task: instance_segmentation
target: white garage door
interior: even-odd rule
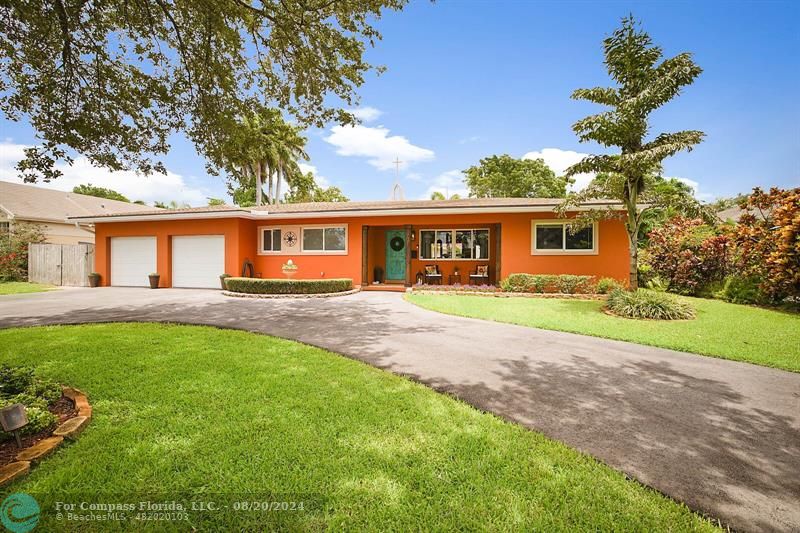
[[[156,237],[113,237],[111,241],[111,286],[149,286],[148,275],[157,271],[156,262]]]
[[[172,286],[187,288],[220,288],[219,276],[225,272],[225,238],[221,235],[207,236],[176,236],[172,238]]]

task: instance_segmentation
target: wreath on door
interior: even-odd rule
[[[401,251],[404,247],[404,239],[398,236],[393,237],[390,242],[390,247],[395,251]]]

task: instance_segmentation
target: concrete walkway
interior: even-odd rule
[[[800,531],[800,374],[627,343],[443,315],[415,307],[393,293],[362,293],[341,298],[301,300],[246,300],[223,297],[218,291],[168,289],[158,290],[109,288],[101,289],[66,289],[57,292],[0,297],[0,327],[107,321],[169,321],[244,329],[298,340],[350,356],[454,394],[477,407],[513,420],[591,455],[670,496],[739,529],[758,531]]]

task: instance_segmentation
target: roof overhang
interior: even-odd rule
[[[556,207],[552,205],[536,206],[495,206],[411,208],[350,210],[346,209],[325,211],[291,212],[270,212],[266,210],[238,210],[180,213],[152,213],[138,215],[134,213],[122,215],[70,217],[70,220],[88,223],[107,223],[141,221],[182,220],[240,218],[255,220],[282,220],[327,218],[378,217],[400,216],[480,214],[529,213],[552,213]],[[619,210],[624,208],[621,204],[593,204],[569,209],[570,212],[580,212],[595,209],[606,209]]]

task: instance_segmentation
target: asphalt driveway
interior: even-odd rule
[[[108,288],[100,289],[67,289],[56,292],[0,297],[0,327],[115,321],[150,321],[201,324],[249,330],[293,339],[329,349],[414,379],[457,396],[475,406],[517,422],[592,455],[648,485],[738,529],[800,531],[800,374],[628,343],[444,315],[412,306],[395,293],[364,293],[332,299],[286,300],[257,300],[226,298],[217,291],[168,289],[158,290]],[[0,352],[14,349],[0,345]]]

